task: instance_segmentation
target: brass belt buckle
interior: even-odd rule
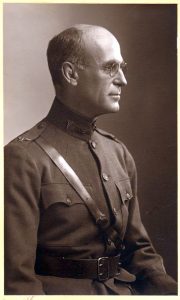
[[[101,257],[99,258],[98,259],[98,280],[100,281],[104,281],[108,279],[109,279],[109,258],[107,257]]]

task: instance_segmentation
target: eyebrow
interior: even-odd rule
[[[110,60],[106,62],[105,62],[101,65],[104,66],[110,65],[116,63],[123,64],[121,63],[125,62],[123,58],[121,62],[117,60],[113,59],[111,60]]]

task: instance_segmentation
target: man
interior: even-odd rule
[[[119,44],[115,37],[104,28],[90,25],[77,25],[62,32],[50,41],[47,52],[48,62],[56,94],[55,100],[46,118],[31,129],[8,144],[5,148],[5,293],[10,295],[23,294],[65,294],[100,295],[117,294],[121,295],[142,294],[176,294],[176,283],[171,277],[167,275],[163,265],[162,259],[155,251],[141,221],[137,197],[136,178],[136,168],[132,157],[125,146],[113,136],[97,128],[95,124],[97,116],[108,113],[117,112],[119,108],[122,87],[127,84],[123,71],[125,64],[122,57]]]

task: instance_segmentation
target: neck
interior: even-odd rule
[[[59,101],[62,106],[64,106],[65,109],[71,113],[72,113],[72,115],[76,116],[81,119],[83,120],[84,118],[84,121],[91,122],[89,123],[96,121],[97,117],[96,118],[94,117],[89,117],[85,112],[79,111],[80,110],[75,107],[72,107],[67,101],[67,103],[61,100],[62,99],[56,96],[57,101]]]
[[[71,111],[80,116],[89,120],[95,120],[97,117],[97,115],[93,114],[91,114],[91,111],[85,107],[84,108],[84,103],[83,101],[79,101],[79,99],[76,95],[75,91],[69,88],[70,89],[64,88],[60,88],[59,86],[55,86],[56,98],[59,101]],[[73,98],[73,102],[72,100]]]
[[[53,123],[57,126],[64,130],[68,133],[72,135],[86,140],[90,138],[90,136],[95,128],[95,119],[87,117],[71,108],[70,108],[63,103],[56,97],[53,103],[49,113],[47,117],[47,120]]]

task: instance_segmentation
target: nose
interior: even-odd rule
[[[127,81],[125,76],[122,70],[123,69],[119,69],[119,70],[115,77],[114,76],[114,81],[113,81],[115,85],[121,86],[125,86],[127,85]]]

